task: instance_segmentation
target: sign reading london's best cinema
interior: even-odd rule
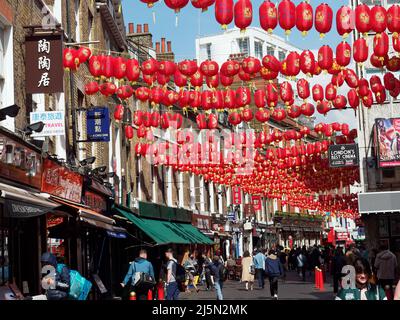
[[[329,147],[329,164],[331,168],[338,167],[344,167],[359,166],[359,159],[358,144],[343,144],[341,145],[333,145]]]

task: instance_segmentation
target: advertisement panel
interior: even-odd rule
[[[358,144],[342,144],[338,145],[333,145],[329,146],[329,164],[331,168],[340,167],[350,167],[359,165],[359,155]]]
[[[241,188],[237,186],[233,187],[232,186],[233,200],[233,205],[241,205],[242,203]]]
[[[252,196],[252,203],[255,211],[258,212],[256,211],[261,211],[262,209],[262,205],[261,196],[257,195],[253,195],[255,196]]]
[[[30,112],[30,122],[31,124],[39,122],[44,122],[45,126],[42,132],[38,133],[34,132],[30,137],[42,137],[65,136],[65,120],[64,111],[52,111],[50,112],[47,111],[43,112]]]
[[[375,130],[376,138],[376,142],[378,165],[380,168],[389,167],[393,167],[400,166],[400,118],[393,118],[391,119],[376,119],[375,122],[376,132]]]

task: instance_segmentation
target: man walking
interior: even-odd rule
[[[264,288],[265,283],[264,280],[265,260],[266,259],[265,255],[260,251],[262,250],[257,250],[257,254],[253,257],[253,263],[255,268],[257,281],[258,281],[259,288],[265,289]]]
[[[214,256],[213,261],[210,267],[212,276],[213,276],[214,280],[214,285],[217,297],[217,300],[224,300],[222,291],[223,287],[224,275],[224,270],[225,266],[224,265],[221,261],[219,256],[215,255],[217,256]]]
[[[270,250],[269,253],[268,257],[266,259],[266,274],[267,274],[269,278],[270,286],[271,297],[272,297],[276,300],[278,300],[278,284],[279,276],[280,278],[283,274],[283,268],[275,250]]]
[[[143,249],[139,252],[139,257],[132,262],[121,286],[124,287],[131,282],[134,292],[135,290],[137,300],[147,300],[148,292],[151,288],[143,283],[133,283],[139,279],[135,279],[137,274],[143,273],[151,277],[155,283],[155,279],[153,266],[147,259],[147,251]]]
[[[165,254],[167,259],[168,259],[167,266],[167,272],[166,287],[167,295],[166,299],[169,300],[178,300],[180,292],[176,277],[178,264],[177,260],[174,257],[174,252],[172,249],[168,249]]]
[[[389,289],[390,297],[393,297],[393,289],[394,281],[396,276],[397,260],[396,256],[389,250],[387,245],[383,244],[380,248],[381,252],[376,256],[375,263],[375,267],[377,270],[377,276],[379,284],[385,291]]]

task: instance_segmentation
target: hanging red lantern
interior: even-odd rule
[[[241,115],[239,113],[235,112],[229,114],[228,119],[229,123],[235,126],[239,125],[242,121]]]
[[[114,115],[114,119],[118,122],[122,121],[124,116],[124,106],[122,105],[117,105],[115,108]]]
[[[219,76],[218,74],[216,75],[211,77],[207,77],[206,79],[206,83],[207,85],[210,89],[217,88],[219,85]]]
[[[208,120],[208,128],[209,130],[213,130],[218,128],[218,116],[215,114],[210,114]]]
[[[204,78],[203,74],[199,71],[198,71],[190,77],[190,82],[192,86],[196,88],[196,90],[198,90],[202,87],[204,82]]]
[[[155,87],[151,89],[150,94],[150,100],[153,106],[159,105],[163,101],[164,93],[163,89],[159,87]]]
[[[358,4],[355,9],[355,24],[357,31],[366,35],[370,30],[371,29],[370,20],[370,15],[371,11],[368,5],[364,4]]]
[[[387,72],[384,76],[383,81],[384,79],[384,85],[386,90],[394,90],[396,86],[396,79],[392,72]]]
[[[368,95],[369,89],[369,83],[367,79],[361,78],[359,82],[358,91],[360,96],[363,97]]]
[[[161,117],[159,112],[155,112],[151,113],[150,119],[151,127],[152,127],[156,128],[160,126],[160,119]]]
[[[266,86],[266,93],[267,103],[268,107],[273,108],[278,105],[278,97],[279,99],[278,93],[278,89],[275,83],[268,83]]]
[[[282,29],[285,30],[285,34],[288,35],[291,33],[291,29],[296,25],[296,8],[294,3],[290,0],[282,0],[278,6],[278,14],[279,24]]]
[[[180,88],[182,88],[186,86],[187,84],[187,80],[188,80],[186,76],[182,74],[179,70],[176,70],[175,74],[174,75],[174,81],[176,85]]]
[[[373,96],[372,91],[368,89],[368,94],[362,97],[362,99],[361,99],[364,106],[364,107],[368,108],[368,109],[372,107],[373,101]]]
[[[128,59],[126,62],[126,71],[125,75],[127,79],[131,82],[135,82],[139,79],[140,75],[140,71],[139,62],[135,59]]]
[[[325,95],[326,100],[331,101],[332,101],[336,98],[337,92],[336,88],[335,87],[332,83],[329,83],[326,88]]]
[[[347,136],[349,133],[350,132],[349,125],[345,123],[343,123],[341,127],[341,131],[343,135]]]
[[[202,12],[204,12],[208,10],[208,7],[212,6],[215,2],[215,0],[191,0],[193,7],[200,9],[202,9]]]
[[[291,105],[293,106],[288,107],[288,110],[287,115],[292,118],[295,119],[299,117],[302,113],[301,108],[295,105]]]
[[[304,50],[300,56],[300,68],[302,72],[308,76],[310,76],[313,74],[315,67],[315,57],[311,50]]]
[[[240,65],[239,62],[232,60],[230,60],[223,63],[220,70],[221,75],[228,77],[233,77],[238,74],[240,69]]]
[[[78,49],[77,56],[79,60],[80,64],[82,64],[88,61],[92,54],[91,50],[89,48],[85,47],[82,47]]]
[[[251,111],[252,110],[247,108],[242,111],[242,117],[243,121],[248,122],[252,121],[254,117],[253,112]]]
[[[202,102],[202,106],[203,110],[211,110],[213,107],[213,96],[212,92],[208,90],[204,90],[202,93],[201,102]]]
[[[315,12],[315,26],[316,30],[320,33],[320,38],[323,38],[331,29],[332,28],[333,12],[331,8],[328,4],[324,3],[318,5]]]
[[[300,98],[304,100],[308,99],[310,96],[310,88],[309,83],[307,80],[303,79],[299,79],[297,82],[297,92]]]
[[[332,76],[331,82],[335,87],[336,88],[341,87],[344,83],[345,77],[343,73],[344,72],[341,72],[337,74]]]
[[[198,126],[199,129],[202,130],[207,129],[207,122],[206,115],[204,114],[198,114],[196,117],[196,122]]]
[[[392,41],[393,49],[398,52],[400,53],[400,38],[398,34],[393,34],[392,37]]]
[[[133,121],[134,125],[139,126],[137,127],[141,127],[143,124],[144,112],[139,110],[134,113],[134,117]]]
[[[337,95],[333,101],[333,104],[336,109],[344,109],[346,107],[347,103],[347,99],[342,95]]]
[[[64,49],[63,54],[63,63],[64,69],[73,71],[77,70],[80,64],[80,60],[78,56],[78,51],[74,49],[66,48],[68,49]]]
[[[197,109],[201,107],[202,103],[201,98],[201,92],[197,91],[190,91],[189,102],[190,106],[192,107],[195,112],[197,112]]]
[[[357,75],[354,70],[348,69],[346,69],[345,72],[345,80],[347,84],[350,88],[357,88],[358,86],[359,79],[358,79]]]
[[[398,36],[400,32],[400,5],[395,4],[391,6],[390,6],[387,11],[387,28],[389,32],[393,33],[393,39],[396,38],[398,39]]]
[[[236,107],[236,91],[231,89],[229,89],[225,91],[224,96],[224,108],[227,109],[235,109]]]
[[[310,117],[314,114],[315,110],[314,106],[310,103],[305,103],[300,106],[300,107],[302,114],[308,117]]]
[[[280,87],[280,96],[283,101],[287,106],[291,104],[289,102],[293,100],[294,95],[292,87],[290,83],[286,81],[282,83]]]
[[[99,78],[101,75],[102,77],[102,65],[103,57],[105,56],[91,56],[91,57],[89,60],[89,70],[92,76],[96,78]]]
[[[351,61],[351,45],[344,41],[337,46],[336,51],[336,60],[339,65],[343,67],[345,67],[349,65]]]
[[[393,72],[395,72],[400,71],[400,58],[393,56],[388,61],[386,65],[387,70]]]
[[[328,70],[332,67],[333,63],[333,51],[330,46],[326,45],[324,45],[319,49],[318,56],[318,63],[319,67],[323,70]]]
[[[164,86],[170,82],[170,78],[169,76],[165,76],[165,75],[158,72],[156,74],[156,79],[158,84],[162,86]]]
[[[275,56],[271,55],[267,55],[263,58],[262,63],[265,68],[266,68],[275,72],[279,72],[281,69],[281,63]]]
[[[370,58],[370,61],[371,65],[375,67],[375,68],[382,69],[385,67],[388,61],[389,60],[388,55],[386,55],[382,57],[377,56],[374,54],[372,54]]]
[[[106,82],[107,83],[103,83],[100,87],[100,90],[101,94],[107,97],[114,95],[116,93],[117,89],[116,85],[114,83]]]
[[[151,58],[143,62],[141,70],[142,70],[143,75],[154,75],[158,70],[158,61],[153,58]]]
[[[286,117],[287,115],[285,110],[283,109],[275,109],[272,113],[271,118],[274,120],[278,122],[282,121],[287,118]]]
[[[190,101],[190,92],[185,90],[182,90],[179,94],[178,106],[185,111],[186,111],[189,105]]]
[[[115,57],[113,63],[113,74],[116,79],[122,79],[125,77],[126,73],[126,61],[124,58],[120,57]]]
[[[324,90],[322,86],[318,84],[317,84],[313,86],[312,91],[313,96],[313,100],[318,103],[322,101],[324,98]]]
[[[239,87],[236,91],[236,104],[238,108],[242,108],[246,107],[251,104],[251,92],[249,88],[245,87]]]
[[[260,74],[263,79],[267,81],[271,81],[277,78],[279,74],[279,72],[276,72],[264,67],[262,67],[260,71]]]
[[[232,0],[216,0],[215,5],[215,16],[217,21],[222,27],[222,29],[226,30],[228,25],[233,21],[234,15],[234,1]]]
[[[253,14],[252,4],[250,0],[238,0],[235,5],[234,8],[234,12],[235,24],[241,31],[245,31],[247,27],[251,25]]]
[[[160,1],[158,0],[139,0],[142,2],[146,4],[147,4],[148,9],[149,8],[152,8],[156,2]]]
[[[126,85],[119,87],[116,92],[117,96],[122,100],[124,100],[128,99],[133,96],[134,92],[134,91],[131,86],[127,85]]]
[[[164,94],[163,98],[163,102],[162,102],[165,106],[169,107],[175,104],[176,104],[179,99],[179,94],[176,92],[171,90],[167,90]]]
[[[364,63],[368,58],[369,55],[368,50],[369,50],[368,47],[366,40],[364,38],[360,38],[355,41],[353,45],[353,57],[355,61],[356,62],[360,64]]]
[[[342,38],[347,38],[350,33],[354,30],[354,14],[352,9],[348,6],[343,6],[337,11],[336,20],[337,30],[339,34],[340,35],[344,37]]]
[[[99,92],[99,84],[95,81],[94,81],[87,83],[85,86],[85,94],[88,95],[93,95]]]
[[[181,9],[187,5],[189,1],[190,0],[164,0],[166,5],[171,9],[172,9],[176,12],[174,13],[179,13]]]
[[[306,126],[302,126],[300,129],[300,133],[305,137],[306,137],[311,134],[311,130]]]
[[[383,33],[377,34],[374,37],[373,42],[373,46],[374,54],[380,58],[383,62],[385,56],[387,56],[389,49],[389,39],[388,35],[384,32]]]
[[[196,62],[197,61],[189,60],[184,60],[178,63],[178,69],[181,74],[187,77],[190,77],[195,74],[198,70],[198,66]],[[176,75],[176,72],[175,73]]]
[[[225,87],[227,87],[231,86],[234,80],[234,77],[227,77],[221,74],[219,76],[221,84]]]
[[[287,75],[291,77],[295,77],[299,74],[300,70],[300,55],[296,52],[290,52],[287,57],[286,60],[286,71]]]
[[[200,70],[203,75],[207,77],[212,77],[218,74],[219,70],[219,67],[217,62],[209,60],[205,60],[207,61],[202,62],[200,66]]]
[[[143,102],[149,101],[148,100],[150,96],[150,89],[146,87],[139,87],[136,91],[136,98]]]
[[[266,94],[264,90],[259,89],[255,92],[254,96],[255,106],[256,104],[257,108],[261,109],[265,108],[267,102],[266,99]]]
[[[212,92],[212,107],[218,111],[222,111],[224,108],[224,98],[223,91],[217,90]]]
[[[177,68],[175,63],[171,61],[166,60],[164,61],[160,61],[159,64],[158,68],[158,72],[166,76],[173,76]]]
[[[134,131],[133,127],[128,125],[129,126],[125,126],[125,137],[129,140],[133,139],[134,135]]]
[[[321,114],[325,116],[331,109],[330,103],[324,100],[317,104],[317,111]]]
[[[256,58],[252,57],[248,57],[243,60],[242,65],[243,71],[251,75],[253,75],[259,72],[261,68],[261,62]]]
[[[271,34],[276,27],[278,23],[278,12],[275,4],[270,1],[271,0],[266,0],[260,5],[259,10],[260,26],[266,31]]]
[[[266,123],[270,118],[270,112],[268,110],[262,109],[260,109],[256,112],[255,117],[258,121],[262,123]]]
[[[143,126],[147,127],[145,128],[150,128],[151,126],[151,112],[146,111],[148,112],[143,112],[142,116],[143,122]]]
[[[355,88],[349,90],[347,96],[349,103],[350,107],[354,109],[355,111],[358,108],[359,104],[359,97],[357,92]]]
[[[383,6],[379,5],[375,5],[371,10],[370,14],[371,24],[371,29],[376,33],[381,33],[385,31],[387,26],[387,14],[386,10]]]
[[[296,8],[296,24],[297,28],[302,34],[302,36],[306,36],[308,32],[313,26],[313,9],[311,5],[307,2],[303,1]]]

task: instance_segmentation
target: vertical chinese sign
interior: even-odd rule
[[[241,205],[242,203],[242,201],[241,188],[237,186],[233,186],[235,187],[232,187],[233,201],[233,205]]]
[[[63,43],[63,39],[62,35],[34,35],[25,38],[26,54],[26,61],[25,65],[26,75],[26,94],[43,94],[63,92],[64,91],[63,80],[63,64],[62,59]]]
[[[93,142],[110,142],[110,120],[109,109],[105,107],[95,107],[95,108],[87,110],[87,135],[88,141]]]
[[[262,210],[262,205],[261,196],[257,195],[253,195],[255,196],[252,196],[252,204],[254,208],[255,211],[257,212]]]

